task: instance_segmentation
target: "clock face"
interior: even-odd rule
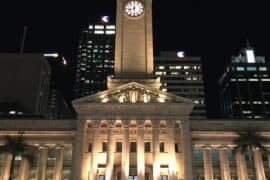
[[[144,8],[143,4],[139,1],[135,0],[130,0],[132,1],[128,1],[125,6],[125,11],[127,14],[128,15],[132,17],[137,17],[143,14],[144,10]]]

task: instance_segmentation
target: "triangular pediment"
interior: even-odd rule
[[[193,103],[193,101],[189,99],[181,97],[168,93],[159,90],[154,88],[149,87],[139,83],[133,82],[132,82],[117,87],[109,90],[104,91],[79,99],[73,101],[73,104],[96,103],[98,102],[103,103]]]

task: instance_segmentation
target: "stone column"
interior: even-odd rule
[[[203,156],[204,164],[203,162],[204,166],[204,178],[208,180],[212,180],[214,179],[213,174],[213,167],[212,162],[211,151],[211,147],[207,146],[205,147],[203,147]]]
[[[266,180],[266,178],[264,168],[262,157],[261,153],[259,149],[253,149],[254,158],[254,162],[256,171],[256,176],[257,178],[255,179],[260,180]]]
[[[221,176],[221,180],[231,180],[230,167],[227,151],[227,147],[221,146],[219,149],[219,154],[220,164]]]
[[[28,180],[28,177],[30,165],[28,159],[24,158],[23,158],[20,163],[18,174],[18,180]]]
[[[183,145],[182,149],[183,153],[183,159],[184,177],[185,180],[191,179],[195,179],[193,177],[193,152],[191,140],[190,128],[190,124],[189,120],[182,120],[181,123],[181,133],[183,141]]]
[[[121,179],[124,180],[128,179],[129,175],[129,144],[129,127],[130,121],[128,120],[122,120],[123,126],[123,142],[122,151],[122,155],[121,166],[122,164],[121,171]]]
[[[176,161],[175,144],[175,121],[173,120],[168,120],[166,121],[167,125],[167,133],[168,153],[168,157],[169,165],[168,163],[169,173],[169,180],[175,180],[177,179],[176,174]]]
[[[91,180],[96,180],[98,175],[98,155],[99,157],[98,143],[100,143],[99,140],[100,122],[100,120],[94,120],[93,123],[93,132],[92,147],[91,164]]]
[[[11,167],[11,166],[13,155],[9,153],[8,153],[4,155],[4,159],[3,164],[1,175],[1,180],[8,180],[9,178]]]
[[[56,148],[56,158],[54,167],[53,180],[61,180],[62,178],[62,173],[64,158],[64,147],[59,146],[57,147]]]
[[[247,180],[248,178],[248,173],[247,169],[246,160],[244,156],[244,155],[241,154],[241,152],[237,152],[236,155],[236,160],[237,172],[238,180]]]
[[[46,166],[47,162],[48,148],[46,147],[40,146],[42,147],[39,147],[38,157],[36,175],[36,179],[41,180],[45,180],[46,176]]]
[[[153,180],[160,180],[160,162],[159,157],[160,153],[159,140],[159,136],[160,132],[159,129],[160,121],[158,120],[152,120],[152,132],[153,148]]]
[[[145,174],[145,164],[144,147],[144,120],[137,120],[137,125],[138,129],[137,130],[137,172],[138,180],[144,180]]]
[[[108,126],[107,133],[108,134],[107,141],[108,146],[107,144],[108,149],[107,154],[107,158],[106,175],[106,180],[111,180],[113,179],[114,165],[114,152],[115,148],[114,135],[114,125],[115,121],[114,120],[110,120],[106,122],[108,122]]]
[[[88,180],[89,179],[84,177],[86,176],[83,174],[88,174],[88,172],[82,172],[85,171],[84,164],[86,163],[85,160],[84,155],[85,157],[85,148],[87,123],[85,120],[78,119],[77,122],[77,128],[75,134],[75,139],[74,148],[72,154],[73,163],[72,164],[72,179],[84,180]]]

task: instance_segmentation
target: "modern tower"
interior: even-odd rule
[[[220,78],[219,82],[220,86],[220,96],[222,117],[225,118],[256,119],[269,118],[270,116],[270,64],[266,62],[265,57],[255,56],[255,52],[252,47],[248,46],[247,48],[243,49],[239,56],[233,57],[230,63],[227,67],[225,71]]]
[[[87,27],[82,29],[80,39],[78,50],[77,63],[75,75],[75,83],[74,94],[75,98],[78,98],[93,94],[99,91],[107,89],[107,76],[113,75],[114,69],[114,58],[115,36],[115,25],[111,21],[109,16],[102,16],[97,20],[91,21]]]
[[[201,57],[184,57],[183,52],[169,51],[162,51],[159,56],[155,57],[154,61],[155,67],[154,66],[156,76],[161,78],[161,86],[160,90],[193,100],[196,105],[193,110],[191,115],[191,119],[206,119],[206,110],[205,101],[204,86],[202,68]]]

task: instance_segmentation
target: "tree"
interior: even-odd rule
[[[5,145],[0,147],[0,153],[5,153],[10,154],[12,155],[10,171],[9,178],[9,180],[12,180],[14,174],[13,169],[14,171],[15,161],[15,157],[17,156],[21,156],[21,157],[26,159],[29,163],[31,165],[33,164],[34,156],[34,146],[31,146],[25,143],[25,141],[22,135],[14,137],[9,136],[5,136]]]
[[[237,133],[239,136],[234,140],[234,144],[236,144],[236,146],[234,149],[234,153],[239,152],[244,155],[246,155],[248,156],[250,161],[252,164],[253,176],[255,180],[256,180],[256,172],[254,158],[253,150],[256,149],[260,149],[260,152],[263,154],[268,155],[269,153],[269,151],[264,145],[270,142],[270,140],[267,138],[260,135],[259,132],[254,129],[248,129]]]

